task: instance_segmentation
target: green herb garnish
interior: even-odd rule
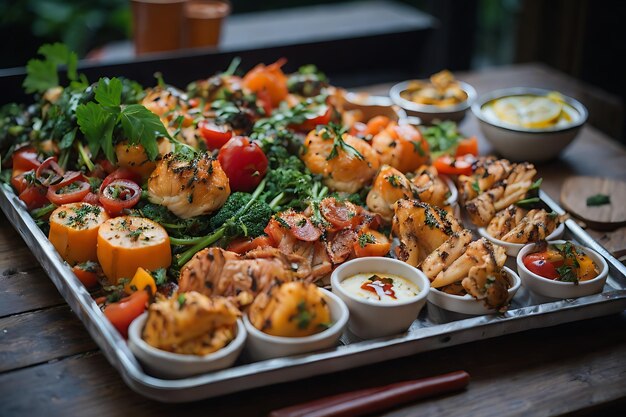
[[[369,244],[372,244],[376,242],[375,238],[372,234],[364,233],[358,236],[358,243],[361,248],[363,248]]]
[[[609,195],[601,194],[597,194],[592,196],[591,196],[586,199],[586,205],[589,206],[598,206],[607,205],[611,204],[610,197]]]

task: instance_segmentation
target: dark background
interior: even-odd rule
[[[626,37],[622,31],[626,21],[626,2],[603,0],[405,0],[401,1],[437,18],[440,23],[429,36],[425,54],[429,60],[414,72],[418,75],[427,75],[428,71],[446,68],[455,71],[484,68],[489,66],[528,62],[541,62],[615,95],[620,99],[622,108],[626,98],[626,77],[619,63],[626,54]],[[62,41],[85,58],[90,52],[109,43],[131,38],[131,14],[128,0],[0,0],[0,68],[23,66],[42,43]],[[268,10],[348,1],[316,0],[232,0],[233,14],[249,13]],[[372,78],[372,81],[394,81],[396,66],[406,65],[403,60],[385,56],[385,50],[375,51],[385,63],[384,71],[390,79]],[[618,120],[609,120],[601,129],[612,137],[625,142],[626,125],[623,116]],[[364,65],[360,59],[355,59],[355,65]],[[358,80],[364,83],[370,81],[365,77]],[[315,61],[322,67],[330,65]]]

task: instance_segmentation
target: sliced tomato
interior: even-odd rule
[[[141,183],[141,176],[137,173],[127,168],[122,168],[117,169],[109,174],[102,182],[100,189],[101,194],[108,184],[109,185],[112,181],[119,179],[123,179],[132,181],[136,183]]]
[[[78,202],[82,201],[86,195],[90,193],[91,187],[88,181],[76,180],[70,183],[62,185],[55,185],[48,187],[47,194],[48,200],[54,204],[59,205]]]
[[[56,157],[49,157],[41,163],[41,164],[36,170],[36,176],[37,180],[41,185],[48,186],[60,182],[63,178],[64,173],[62,168],[58,165]]]
[[[35,171],[36,170],[32,169],[24,172],[12,177],[11,183],[15,190],[18,195],[27,188],[31,185],[28,178],[35,178]]]
[[[555,262],[551,262],[546,259],[547,256],[545,252],[537,252],[524,256],[523,261],[524,265],[532,272],[545,278],[552,279],[556,279],[561,277],[556,268],[563,265],[563,261]]]
[[[298,239],[304,241],[316,241],[320,238],[322,233],[318,228],[314,226],[310,219],[303,214],[293,211],[286,211],[277,215],[289,226],[289,232]]]
[[[101,272],[98,264],[92,261],[88,261],[83,263],[78,264],[73,267],[72,270],[77,277],[84,286],[88,289],[95,287],[99,284],[99,272]]]
[[[239,238],[232,241],[228,244],[227,249],[229,251],[235,252],[239,254],[243,254],[249,251],[260,247],[264,247],[273,246],[273,240],[268,236],[263,235],[257,237],[253,239],[249,238]]]
[[[233,131],[229,130],[224,126],[219,126],[209,121],[203,120],[198,123],[198,129],[205,141],[209,150],[214,150],[219,149],[223,146],[230,140],[233,135]]]
[[[99,198],[99,194],[97,194],[93,192],[89,192],[83,199],[82,201],[93,205],[101,205]]]
[[[13,170],[19,173],[27,171],[34,169],[35,171],[41,164],[37,153],[33,148],[29,147],[25,147],[20,149],[13,154],[12,159],[12,164]]]
[[[469,154],[476,156],[478,156],[478,141],[476,137],[472,135],[472,137],[461,140],[458,144],[456,151],[456,155],[457,157]]]
[[[320,204],[320,209],[321,213],[325,219],[338,229],[341,229],[353,226],[358,219],[357,216],[357,209],[351,202],[341,202],[333,197],[329,197],[322,200]]]
[[[99,198],[101,204],[108,213],[115,216],[121,214],[124,209],[128,209],[134,207],[140,199],[141,195],[141,189],[138,184],[132,181],[124,179],[115,179],[102,189]]]
[[[443,155],[435,160],[434,165],[439,174],[456,175],[472,175],[472,166],[475,160],[474,155],[466,155],[456,158],[449,155]]]
[[[42,207],[49,203],[47,196],[47,188],[43,186],[39,185],[31,185],[26,188],[19,194],[19,198],[24,202],[29,210],[31,210]]]
[[[307,133],[314,129],[319,125],[326,125],[330,122],[332,114],[332,107],[328,105],[323,105],[325,106],[320,106],[320,112],[324,111],[323,113],[315,117],[306,120],[302,123],[297,125],[291,125],[290,127],[299,132]]]
[[[142,290],[135,292],[128,297],[124,298],[118,302],[112,303],[106,306],[104,310],[104,314],[107,318],[124,338],[127,338],[128,334],[128,328],[132,321],[140,315],[146,310],[149,299],[148,291]]]
[[[377,231],[369,229],[364,229],[359,232],[359,235],[353,247],[355,252],[355,257],[385,256],[388,254],[391,248],[391,241],[384,235]]]
[[[267,172],[268,164],[268,160],[262,150],[256,143],[252,142],[247,137],[236,136],[229,140],[227,144],[220,149],[218,156],[219,163],[228,177],[231,190],[248,192],[254,190],[259,184]]]

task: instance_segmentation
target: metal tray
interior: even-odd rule
[[[342,336],[341,345],[333,349],[298,356],[281,358],[252,363],[241,360],[232,368],[178,380],[168,380],[156,378],[146,373],[129,349],[125,341],[106,319],[92,298],[32,219],[22,203],[7,185],[0,187],[0,206],[52,280],[62,295],[104,353],[109,362],[118,370],[127,384],[138,393],[162,402],[182,402],[208,398],[253,388],[337,371],[477,340],[620,312],[626,309],[626,268],[593,239],[572,220],[566,220],[566,237],[595,250],[607,259],[610,269],[608,279],[602,293],[576,299],[543,302],[522,287],[516,295],[509,310],[503,315],[463,316],[441,310],[430,303],[405,334],[394,337],[363,341],[348,333]],[[551,208],[561,214],[563,210],[545,194],[539,196]]]

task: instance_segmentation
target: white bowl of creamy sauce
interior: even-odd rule
[[[366,257],[352,260],[341,265],[332,272],[331,279],[332,291],[347,304],[350,314],[350,319],[348,323],[348,329],[355,335],[364,339],[396,335],[406,331],[417,317],[425,304],[430,286],[428,279],[421,271],[401,261],[389,258],[379,257]]]

